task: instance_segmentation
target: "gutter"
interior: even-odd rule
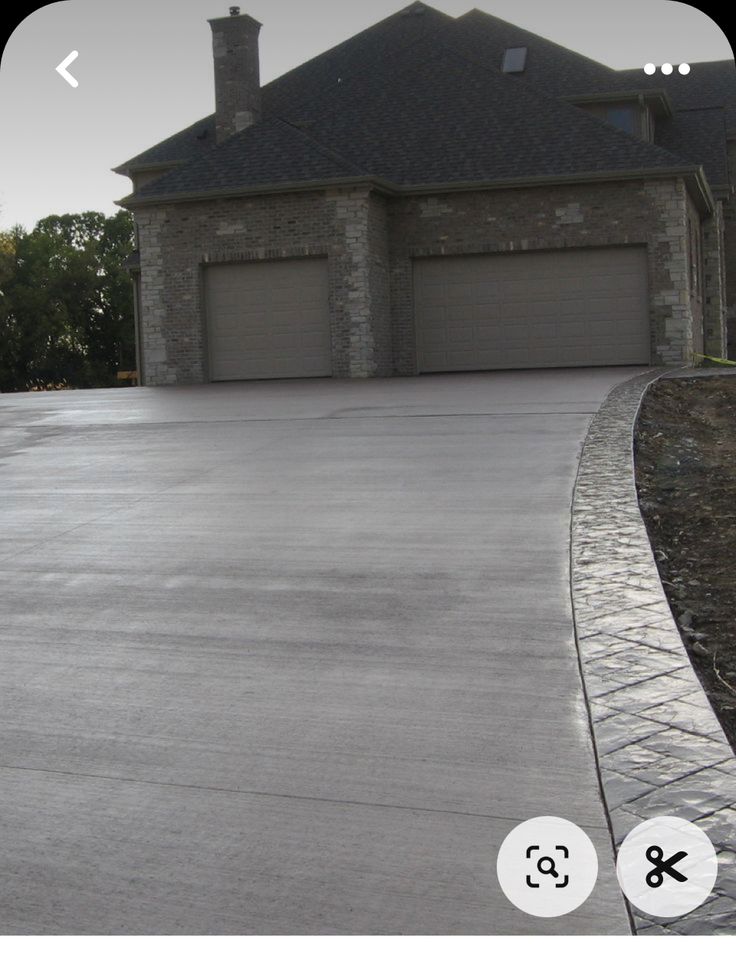
[[[304,193],[342,187],[366,188],[391,197],[412,195],[466,192],[481,190],[505,190],[516,188],[682,177],[701,212],[711,213],[715,203],[701,166],[688,165],[627,171],[583,172],[579,174],[550,176],[542,175],[482,181],[433,182],[414,185],[401,185],[382,178],[367,176],[351,176],[326,180],[284,182],[235,188],[223,188],[141,197],[131,194],[115,202],[119,206],[134,211],[145,207],[205,200],[270,195],[299,192]]]

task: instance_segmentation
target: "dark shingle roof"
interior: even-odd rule
[[[363,175],[383,179],[399,186],[501,180],[528,177],[556,177],[690,166],[707,161],[710,177],[723,183],[722,150],[711,143],[703,156],[703,139],[721,132],[712,110],[658,125],[658,145],[647,144],[556,98],[578,93],[632,89],[633,81],[650,80],[642,72],[617,72],[477,10],[456,20],[417,3],[263,87],[263,121],[213,147],[211,116],[130,161],[127,166],[177,159],[186,163],[145,186],[134,196],[141,199],[300,182],[314,182]],[[527,69],[522,75],[504,75],[499,68],[506,46],[529,46]],[[721,73],[702,71],[708,78],[702,97],[716,98]]]
[[[167,162],[187,162],[210,152],[216,144],[215,133],[215,115],[213,114],[166,139],[153,147],[130,159],[113,170],[124,175],[130,170]]]
[[[675,112],[674,117],[657,122],[655,133],[655,142],[664,148],[693,163],[703,165],[711,186],[724,186],[728,184],[728,173],[726,143],[726,132],[723,109],[718,107],[699,110],[695,109]]]
[[[624,86],[645,90],[653,88],[666,90],[675,110],[700,108],[721,107],[736,103],[736,66],[733,61],[723,60],[690,64],[690,74],[682,75],[676,70],[671,75],[664,75],[658,70],[654,75],[647,75],[641,70],[618,70],[617,74]]]
[[[403,186],[620,171],[678,166],[682,161],[661,148],[644,143],[567,104],[549,99],[503,75],[477,66],[451,51],[437,48],[429,58],[423,49],[413,48],[393,65],[395,73],[384,63],[378,83],[367,83],[360,75],[324,91],[318,110],[312,110],[306,134],[276,120],[265,121],[227,140],[213,152],[143,187],[137,196],[144,198],[165,194],[319,180],[365,174]],[[317,145],[329,144],[336,154],[327,155]]]
[[[689,74],[682,75],[676,70],[668,76],[660,72],[648,76],[641,68],[615,71],[572,51],[481,11],[474,10],[457,20],[456,31],[464,53],[477,61],[488,60],[499,66],[506,46],[528,46],[529,50],[525,71],[516,79],[537,86],[551,96],[569,97],[621,92],[665,90],[674,110],[673,118],[655,124],[655,143],[686,160],[703,166],[712,184],[727,184],[724,129],[736,129],[736,66],[732,60],[693,63]],[[707,116],[701,110],[709,108],[723,108],[721,117],[715,112]]]
[[[657,122],[655,129],[655,142],[689,160],[703,165],[711,185],[726,185],[728,181],[726,150],[726,131],[736,129],[736,66],[733,61],[715,61],[690,64],[690,74],[682,75],[675,71],[668,76],[659,72],[649,76],[638,70],[619,71],[622,85],[631,87],[635,82],[641,90],[664,88],[675,110],[671,119]]]
[[[513,47],[527,47],[528,51],[524,72],[513,76],[535,86],[553,97],[585,93],[597,88],[608,89],[616,83],[617,71],[515,25],[477,9],[473,9],[453,22],[451,42],[458,51],[484,65],[500,71],[505,49]]]
[[[270,119],[248,128],[229,138],[217,148],[145,185],[136,195],[142,198],[161,194],[218,191],[241,188],[246,185],[254,187],[277,182],[318,181],[361,175],[365,172],[343,161],[335,154],[314,143],[300,130],[278,119]]]
[[[380,74],[386,62],[401,56],[403,50],[422,44],[429,48],[446,36],[455,22],[454,18],[421,3],[415,3],[351,37],[346,41],[288,72],[265,86],[262,91],[264,111],[278,115],[292,110],[296,104],[318,104],[322,93],[339,83],[362,76],[369,80]]]

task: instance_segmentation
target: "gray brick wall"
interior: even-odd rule
[[[390,234],[393,327],[395,371],[405,375],[416,372],[411,261],[415,257],[434,255],[488,253],[630,244],[647,244],[651,301],[650,314],[653,362],[668,364],[689,362],[692,343],[692,321],[689,303],[685,246],[686,194],[682,180],[638,181],[449,194],[398,199],[391,203]]]
[[[140,234],[142,338],[147,384],[199,382],[208,379],[203,301],[204,268],[208,263],[327,255],[329,268],[329,307],[335,377],[363,377],[416,372],[413,312],[412,258],[424,255],[484,253],[646,243],[648,252],[652,357],[655,363],[677,364],[690,362],[693,344],[693,325],[688,283],[687,220],[688,201],[683,181],[673,179],[387,198],[356,188],[192,202],[138,210],[136,217]]]
[[[136,214],[141,249],[141,293],[143,341],[147,385],[200,382],[208,379],[206,352],[206,325],[203,309],[204,271],[209,263],[263,260],[327,255],[329,268],[329,303],[334,377],[363,377],[390,373],[390,324],[387,293],[387,244],[385,240],[385,202],[380,198],[370,198],[367,189],[335,189],[328,192],[309,192],[237,199],[219,199],[141,209]]]

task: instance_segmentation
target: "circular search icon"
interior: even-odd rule
[[[591,893],[597,879],[598,863],[596,851],[590,839],[583,830],[571,822],[560,817],[544,816],[526,821],[513,829],[503,841],[497,857],[497,873],[500,885],[507,898],[517,907],[526,913],[539,917],[556,917],[569,913],[581,905]]]

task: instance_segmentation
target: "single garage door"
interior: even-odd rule
[[[416,259],[414,263],[415,313],[419,370],[424,372],[515,368],[648,364],[650,359],[646,252],[643,247],[614,248]]]
[[[212,380],[222,380],[326,376],[331,375],[331,345],[328,306],[328,281],[327,258],[311,258],[294,260],[213,265],[207,266],[205,279],[210,375]]]

